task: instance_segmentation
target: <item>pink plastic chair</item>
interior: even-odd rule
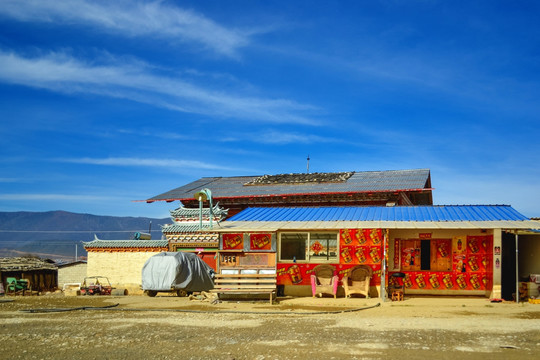
[[[335,273],[335,268],[331,265],[318,265],[313,269],[313,273],[311,276],[312,293],[314,298],[318,294],[320,298],[324,294],[331,294],[336,298],[338,283],[338,277]]]

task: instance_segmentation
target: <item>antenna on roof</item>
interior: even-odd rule
[[[307,160],[307,172],[309,175],[309,164],[310,158],[308,153]]]

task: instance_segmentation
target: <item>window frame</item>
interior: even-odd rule
[[[314,263],[318,263],[339,264],[340,258],[339,254],[340,246],[339,235],[339,231],[285,231],[278,233],[278,262],[283,263],[301,263],[305,264]],[[282,234],[307,234],[305,246],[305,260],[282,259]],[[330,234],[335,237],[336,243],[336,252],[335,256],[330,259],[313,258],[310,254],[311,238],[311,234]]]

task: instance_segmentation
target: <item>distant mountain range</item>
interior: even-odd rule
[[[74,260],[76,256],[87,256],[81,242],[93,241],[95,233],[100,239],[114,240],[121,240],[132,239],[136,231],[148,233],[151,227],[152,239],[161,239],[161,229],[159,225],[170,223],[171,219],[158,219],[142,217],[120,217],[73,213],[64,211],[50,211],[48,212],[0,212],[0,257],[31,255],[59,260]]]

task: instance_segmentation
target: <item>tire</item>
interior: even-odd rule
[[[128,295],[128,290],[126,289],[113,289],[110,295],[115,296],[124,296]]]
[[[176,293],[178,297],[184,297],[188,296],[188,293],[184,290],[177,290]]]
[[[155,297],[157,295],[157,291],[151,290],[147,290],[147,295],[150,297]]]

